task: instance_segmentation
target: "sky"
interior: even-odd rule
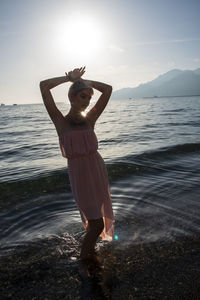
[[[86,66],[86,71],[83,78],[107,83],[113,85],[113,91],[126,87],[135,87],[142,83],[152,80],[158,76],[172,69],[188,69],[192,70],[200,68],[200,0],[78,0],[0,0],[0,67],[1,71],[0,82],[0,103],[10,104],[17,103],[37,103],[42,102],[39,87],[39,82],[44,79],[62,76],[67,72],[79,67]],[[52,90],[55,101],[65,101],[70,83],[66,83]]]

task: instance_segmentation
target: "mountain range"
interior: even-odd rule
[[[125,99],[130,98],[149,97],[153,97],[186,96],[191,96],[200,95],[200,68],[194,70],[184,70],[174,69],[167,72],[159,76],[153,80],[149,82],[145,83],[133,88],[128,87],[117,90],[112,93],[112,99]]]

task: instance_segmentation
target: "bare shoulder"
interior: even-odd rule
[[[86,116],[86,120],[88,127],[94,129],[96,121],[95,120],[89,112],[88,112]]]
[[[67,114],[66,116],[62,116],[62,118],[58,119],[55,124],[56,130],[59,137],[61,135],[68,130],[70,130],[71,129],[69,120]]]
[[[90,112],[89,110],[86,116],[88,123],[92,126],[90,127],[94,127],[97,119],[98,118],[97,115],[97,111],[95,105],[91,110],[90,108]]]

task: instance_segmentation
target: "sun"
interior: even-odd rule
[[[84,59],[88,59],[93,57],[97,55],[102,47],[103,43],[103,39],[102,26],[94,19],[90,16],[79,13],[75,13],[67,17],[66,21],[65,21],[60,24],[57,34],[58,43],[65,49],[65,53],[70,57],[74,58],[76,57]]]

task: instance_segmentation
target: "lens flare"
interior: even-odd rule
[[[114,239],[117,240],[119,240],[119,236],[118,235],[114,235]]]

